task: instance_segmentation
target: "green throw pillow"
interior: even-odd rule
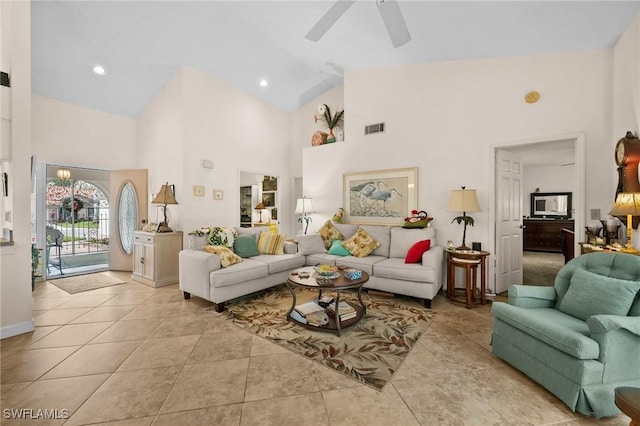
[[[257,242],[255,237],[251,235],[240,235],[235,239],[233,248],[235,253],[242,258],[246,258],[260,255],[258,248]]]
[[[569,288],[561,302],[558,310],[572,316],[586,321],[591,316],[601,314],[627,316],[630,309],[640,289],[640,281],[630,281],[603,276],[578,268],[571,277]]]
[[[329,254],[331,254],[339,256],[350,256],[351,254],[343,245],[341,240],[334,240],[329,250],[328,251]]]

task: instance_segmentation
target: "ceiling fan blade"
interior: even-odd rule
[[[396,0],[377,0],[377,5],[382,18],[394,48],[401,46],[411,40],[411,37],[399,5]]]
[[[318,41],[353,4],[356,0],[337,0],[331,7],[310,30],[306,35],[305,38],[312,41]]]

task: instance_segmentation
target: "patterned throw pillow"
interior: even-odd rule
[[[343,246],[350,252],[352,256],[359,257],[366,257],[377,248],[381,245],[363,229],[359,228],[355,235],[348,239],[343,242]]]
[[[334,240],[343,240],[344,236],[340,232],[333,224],[329,219],[317,232],[322,238],[326,249],[330,248]]]
[[[286,238],[286,235],[282,234],[273,234],[269,232],[261,232],[258,242],[258,247],[260,254],[270,254],[274,255],[279,254],[281,255],[284,254],[284,246]]]
[[[232,265],[236,263],[242,262],[242,258],[234,253],[232,250],[225,246],[217,245],[204,246],[203,250],[209,253],[215,254],[220,257],[220,262],[222,267],[225,268]]]
[[[209,245],[218,246],[225,246],[229,248],[233,248],[234,242],[238,235],[237,230],[232,227],[211,227],[210,229],[209,236],[207,241]]]

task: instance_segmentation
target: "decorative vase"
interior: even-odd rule
[[[334,134],[333,133],[333,129],[329,129],[327,137],[327,139],[326,143],[332,143],[336,142],[336,138]]]

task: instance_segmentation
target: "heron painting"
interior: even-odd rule
[[[402,224],[409,211],[416,208],[417,202],[417,168],[399,169],[344,174],[344,200],[346,220],[350,223],[389,224],[389,225]]]

